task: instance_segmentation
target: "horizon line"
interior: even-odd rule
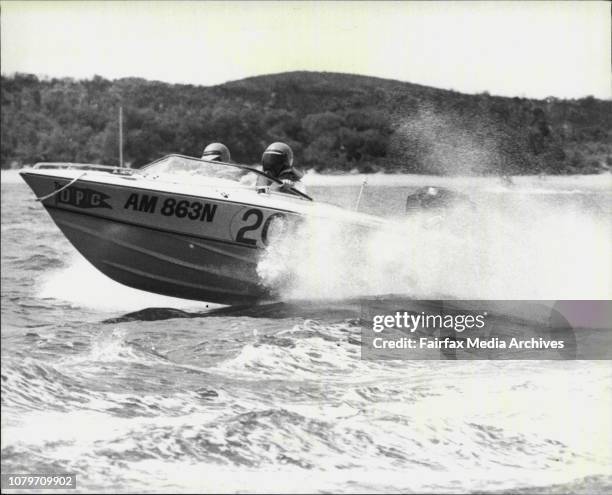
[[[25,75],[34,76],[41,80],[46,81],[54,79],[67,79],[77,81],[89,81],[97,77],[113,82],[128,79],[135,79],[149,82],[173,85],[193,86],[203,88],[211,88],[245,80],[299,73],[324,74],[333,74],[376,79],[414,86],[470,96],[485,96],[500,98],[515,99],[513,98],[541,101],[552,99],[563,101],[577,101],[590,98],[604,102],[612,102],[612,96],[608,98],[602,98],[589,93],[579,97],[563,97],[552,95],[544,97],[536,97],[528,96],[523,93],[519,95],[506,95],[493,93],[488,90],[477,92],[464,92],[451,88],[434,86],[396,79],[357,73],[334,71],[293,70],[287,71],[254,75],[236,79],[231,79],[220,83],[210,84],[193,83],[182,81],[178,82],[156,79],[151,79],[141,76],[124,76],[113,78],[99,74],[95,74],[83,77],[67,75],[63,76],[29,72],[15,71],[10,72],[0,71],[1,77],[14,77],[18,75]]]

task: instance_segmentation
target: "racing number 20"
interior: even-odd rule
[[[261,233],[261,240],[264,245],[268,245],[268,233],[271,223],[277,218],[285,218],[285,214],[278,212],[273,214],[268,217],[264,223],[263,220],[264,216],[262,211],[257,209],[248,209],[242,217],[243,221],[248,222],[254,216],[254,222],[240,228],[236,236],[236,241],[242,243],[253,246],[257,245],[257,239],[251,238],[246,236],[247,232],[256,231],[261,226],[263,221],[263,227]]]

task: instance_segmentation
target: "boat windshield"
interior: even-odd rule
[[[173,154],[164,157],[140,169],[138,173],[143,176],[155,179],[184,182],[196,182],[209,185],[221,182],[228,187],[227,181],[233,182],[238,188],[254,188],[257,182],[257,175],[267,176],[262,172],[250,166],[219,162],[209,161],[182,155]],[[309,196],[298,190],[294,189],[290,191],[276,191],[275,193],[300,197],[304,199],[312,200]]]
[[[200,176],[242,182],[244,177],[251,172],[247,169],[229,164],[202,160],[180,155],[169,155],[142,168],[140,173],[148,177],[163,175],[190,176],[188,177]]]

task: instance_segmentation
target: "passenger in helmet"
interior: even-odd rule
[[[304,175],[293,167],[293,151],[287,144],[280,142],[275,142],[267,147],[262,156],[262,170],[269,176],[283,182],[279,184],[259,175],[257,182],[257,193],[265,192],[270,189],[285,192],[291,192],[291,189],[296,189],[301,192],[305,192],[300,180]]]
[[[216,142],[208,145],[204,150],[202,155],[202,159],[210,161],[229,162],[231,158],[229,149],[225,145],[221,143]]]

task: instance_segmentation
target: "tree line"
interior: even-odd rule
[[[286,141],[294,150],[297,166],[321,171],[402,172],[447,174],[594,173],[608,169],[612,162],[612,102],[589,97],[577,100],[506,98],[487,94],[469,95],[402,82],[347,74],[294,72],[245,79],[210,87],[166,83],[135,78],[108,80],[96,75],[92,79],[42,78],[27,73],[1,77],[1,135],[0,158],[2,169],[43,161],[118,164],[118,108],[124,108],[124,162],[137,168],[170,152],[198,156],[207,143],[220,140],[230,148],[234,161],[251,164],[258,162],[265,147],[273,141]]]

